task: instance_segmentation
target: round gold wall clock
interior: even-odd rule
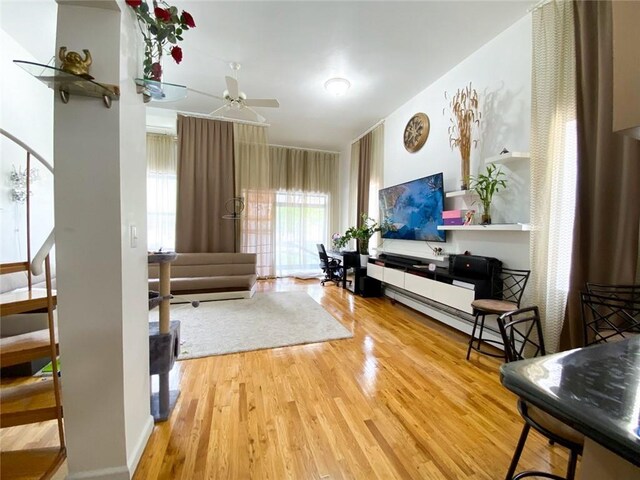
[[[404,133],[404,145],[407,151],[411,153],[415,153],[421,149],[425,143],[428,137],[430,129],[430,124],[428,116],[423,113],[417,113],[410,119],[405,128]]]

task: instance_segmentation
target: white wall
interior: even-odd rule
[[[531,98],[531,19],[528,15],[482,47],[385,119],[385,159],[384,182],[386,187],[443,171],[445,191],[459,190],[460,181],[460,153],[450,150],[447,131],[449,115],[444,95],[445,90],[450,94],[471,82],[479,94],[483,119],[478,148],[472,150],[471,171],[473,175],[484,168],[484,158],[498,154],[504,146],[511,151],[529,151],[529,141]],[[495,256],[511,267],[527,268],[529,264],[529,233],[511,232],[453,232],[449,231],[445,248],[446,253],[461,253],[468,249],[473,254]],[[529,165],[525,162],[502,167],[508,176],[508,190],[496,196],[492,211],[493,223],[527,223],[529,218]],[[403,131],[408,120],[417,112],[424,112],[429,116],[431,125],[430,135],[424,147],[415,154],[408,153],[403,146]],[[431,251],[425,242],[386,240],[382,246],[382,250],[421,257],[430,255]],[[444,208],[464,208],[461,200],[448,199]],[[480,205],[475,205],[475,210],[480,211]]]
[[[33,2],[33,12],[37,21],[31,24],[32,37],[38,41],[37,51],[44,58],[37,58],[11,35],[14,18],[24,3],[5,2],[1,4],[0,57],[0,126],[27,144],[51,163],[53,163],[53,91],[13,63],[14,59],[46,63],[54,52],[55,34],[49,28],[41,28],[45,22],[55,22],[56,4],[52,0],[45,2]],[[18,169],[26,167],[26,155],[24,150],[2,136],[0,142],[0,262],[26,260],[26,206],[12,201],[9,175],[14,165]],[[38,169],[40,178],[32,186],[32,256],[53,228],[53,179],[50,173],[32,158],[32,166]]]
[[[138,58],[135,52],[138,32],[130,8],[119,1],[109,2],[110,10],[64,4],[59,6],[57,45],[66,45],[73,50],[89,49],[93,57],[91,73],[100,82],[120,85],[120,101],[114,101],[111,109],[104,108],[101,99],[72,95],[68,105],[55,101],[55,154],[57,159],[55,185],[56,238],[58,251],[58,304],[61,359],[65,366],[63,389],[68,456],[69,478],[127,479],[131,477],[153,426],[149,410],[148,326],[147,297],[145,112],[141,96],[135,93],[134,79]],[[138,230],[138,246],[132,247],[129,232],[131,224]]]

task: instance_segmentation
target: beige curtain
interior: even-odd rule
[[[275,193],[270,187],[271,171],[267,133],[266,127],[235,123],[234,128],[236,183],[236,191],[238,195],[244,198],[245,208],[240,223],[240,252],[257,253],[257,275],[261,278],[270,278],[276,275],[275,264]]]
[[[154,252],[161,248],[166,251],[175,250],[176,215],[177,157],[176,138],[171,135],[153,134],[149,133],[146,138],[147,154],[147,249]]]
[[[366,213],[370,217],[379,221],[379,210],[378,191],[384,186],[384,124],[381,124],[352,144],[351,149],[349,191],[349,226],[362,224],[362,213]],[[379,232],[372,237],[369,248],[377,248],[381,243],[381,238]]]
[[[579,294],[586,281],[616,284],[630,284],[634,282],[638,257],[638,233],[640,216],[640,141],[613,132],[613,78],[612,3],[579,1],[575,3],[575,33],[577,57],[577,115],[578,175],[571,278],[567,315],[560,348],[572,348],[582,345],[583,339]]]
[[[222,228],[222,216],[228,213],[224,205],[234,197],[234,140],[233,123],[179,115],[177,124],[178,140],[178,178],[176,228],[176,252],[231,252],[235,250],[233,228]]]
[[[334,153],[277,146],[269,147],[271,170],[271,189],[275,192],[276,212],[276,236],[274,244],[276,255],[276,276],[296,276],[303,277],[316,276],[318,271],[317,243],[328,243],[331,233],[337,230],[339,212],[338,197],[338,154]]]
[[[372,137],[372,133],[369,132],[359,141],[360,145],[358,171],[357,207],[357,220],[356,225],[361,226],[363,222],[362,215],[364,213],[369,213],[369,192],[370,180]]]
[[[384,181],[383,177],[384,171],[384,125],[382,124],[371,131],[371,152],[368,213],[371,218],[373,218],[380,223],[379,206],[379,201],[378,192],[383,186]],[[371,239],[369,247],[371,252],[372,248],[376,249],[382,242],[380,233],[378,231]]]
[[[572,238],[576,165],[575,124],[576,113],[575,72],[575,47],[573,29],[573,6],[571,2],[552,1],[536,9],[533,13],[532,117],[531,134],[531,220],[534,228],[530,235],[531,244],[530,259],[532,273],[529,287],[533,304],[539,306],[544,323],[544,333],[546,348],[550,351],[556,351],[562,326],[568,291]]]
[[[327,195],[327,210],[329,214],[325,225],[327,232],[326,236],[321,239],[322,242],[328,241],[331,233],[337,231],[339,224],[340,207],[339,202],[339,184],[338,179],[339,159],[337,153],[308,150],[277,146],[269,146],[271,166],[271,187],[276,190],[292,192],[320,193]]]
[[[356,225],[358,214],[357,198],[358,186],[358,170],[360,150],[360,144],[358,140],[351,145],[350,167],[349,186],[348,219],[348,226],[352,226]]]

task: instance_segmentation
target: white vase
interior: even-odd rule
[[[367,267],[369,257],[368,253],[367,255],[360,254],[360,263],[363,268]]]

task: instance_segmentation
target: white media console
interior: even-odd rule
[[[471,304],[476,294],[474,289],[451,284],[452,277],[439,268],[440,274],[428,275],[427,265],[400,265],[372,258],[367,265],[367,276],[377,279],[383,283],[385,295],[393,300],[404,304],[460,331],[471,335],[473,324],[473,311]],[[501,341],[497,326],[494,318],[488,317],[485,326],[484,338]]]

